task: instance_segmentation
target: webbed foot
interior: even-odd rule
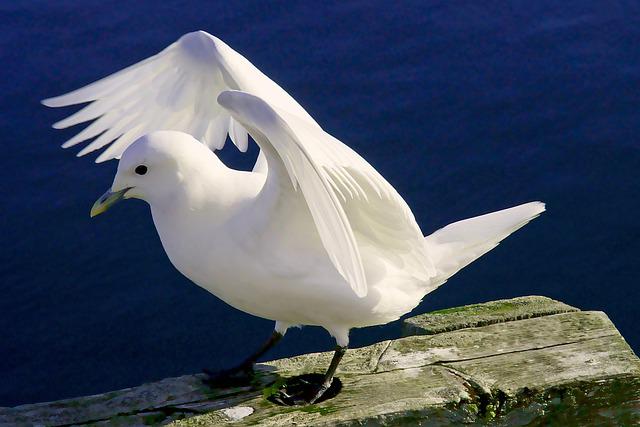
[[[342,388],[342,384],[339,378],[334,378],[329,386],[325,382],[325,375],[319,374],[305,374],[287,379],[277,392],[268,397],[268,400],[279,405],[290,406],[305,405],[319,403],[336,396]]]

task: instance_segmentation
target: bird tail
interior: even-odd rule
[[[437,271],[437,278],[427,291],[430,292],[439,286],[461,269],[498,245],[499,242],[545,211],[545,204],[541,202],[530,202],[518,206],[467,219],[450,224],[425,237],[428,253]]]

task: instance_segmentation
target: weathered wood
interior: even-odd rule
[[[437,333],[493,324],[570,312],[579,311],[578,309],[558,301],[542,296],[527,296],[504,300],[499,300],[440,310],[406,319],[403,323],[403,336],[438,334]]]
[[[172,423],[176,426],[233,425],[434,425],[467,424],[518,425],[555,423],[561,425],[640,424],[640,362],[605,314],[600,312],[581,312],[570,306],[542,297],[524,297],[464,307],[419,316],[406,320],[404,333],[423,333],[348,351],[338,372],[344,388],[337,396],[320,404],[303,407],[281,407],[270,402],[264,397],[276,387],[266,385],[280,378],[324,370],[332,357],[330,353],[315,353],[260,364],[254,388],[210,390],[202,385],[199,376],[184,376],[111,393],[56,402],[0,408],[0,425],[65,425],[86,423],[132,425]]]

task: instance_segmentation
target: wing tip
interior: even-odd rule
[[[47,107],[52,108],[64,107],[91,101],[92,100],[80,100],[74,99],[74,97],[68,95],[73,95],[73,93],[78,91],[74,91],[69,93],[54,97],[47,98],[40,101],[41,104]]]
[[[103,163],[109,160],[116,158],[110,155],[103,155],[107,152],[105,151],[97,157],[94,161],[94,163],[98,164]]]
[[[57,102],[57,99],[60,97],[51,97],[42,100],[39,102],[43,105],[50,108],[54,108],[59,106]]]
[[[366,276],[361,261],[360,263],[359,274],[360,276],[358,280],[356,280],[354,290],[356,294],[359,298],[365,298],[368,294],[368,285]],[[360,256],[358,252],[358,259]]]
[[[68,125],[65,125],[66,119],[62,119],[64,120],[61,120],[52,124],[51,126],[53,129],[60,130],[69,127]]]
[[[347,282],[357,297],[361,298],[365,298],[368,294],[368,286],[366,276],[360,262],[356,269],[355,274],[344,274],[341,266],[334,264],[337,267],[338,271]],[[358,253],[358,259],[360,256]]]
[[[361,298],[365,298],[368,294],[368,293],[367,289],[362,290],[354,289],[354,291],[357,297],[363,299]]]

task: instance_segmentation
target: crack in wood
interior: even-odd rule
[[[380,362],[382,358],[385,354],[391,345],[393,341],[389,340],[384,348],[380,354],[377,358],[375,365],[371,373],[372,374],[373,374],[377,373]]]
[[[530,348],[526,349],[516,350],[493,354],[481,356],[467,358],[447,360],[441,360],[422,366],[435,365],[443,365],[449,363],[454,363],[470,361],[502,356],[507,355],[522,353],[530,351],[534,351],[571,345],[601,339],[603,338],[616,336],[618,334],[605,334],[602,335],[561,343],[544,346]]]

